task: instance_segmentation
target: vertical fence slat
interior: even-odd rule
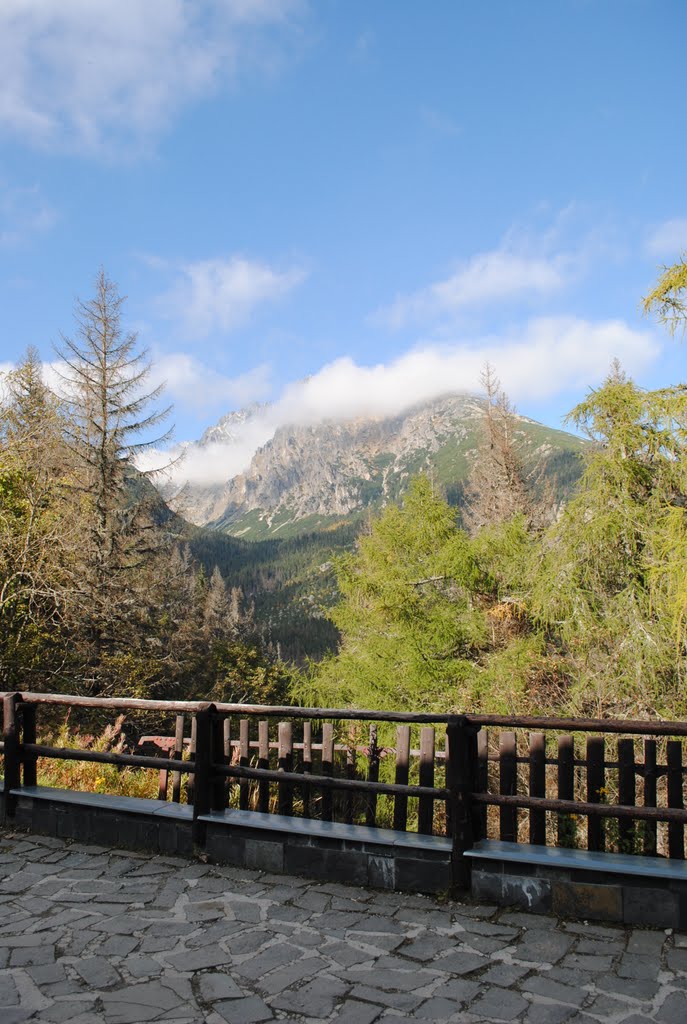
[[[167,769],[161,769],[158,774],[158,800],[163,801],[167,801],[167,794],[169,777],[169,773]]]
[[[410,727],[406,725],[397,726],[395,782],[401,785],[408,785],[409,777],[410,742]],[[393,829],[400,831],[405,831],[407,826],[407,818],[408,800],[407,796],[397,794],[394,799],[394,806]]]
[[[620,805],[635,806],[636,802],[636,774],[634,746],[634,739],[622,738],[618,740],[618,800]],[[635,825],[633,820],[620,818],[618,826],[619,842],[619,852],[629,854],[634,853]]]
[[[291,722],[280,722],[278,726],[278,750],[279,770],[285,773],[293,772],[293,731]],[[288,816],[292,816],[293,788],[292,784],[285,782],[278,782],[278,804],[279,814]]]
[[[28,704],[24,704],[22,708],[22,743],[27,744],[35,744],[37,736],[36,719],[36,705]],[[23,786],[35,786],[37,783],[37,756],[25,754],[23,760]]]
[[[435,741],[435,729],[431,726],[422,728],[420,734],[420,749],[419,782],[420,786],[434,787]],[[434,803],[433,797],[420,797],[418,813],[418,833],[428,835],[433,835]]]
[[[355,779],[356,773],[356,740],[354,728],[349,731],[347,750],[346,748],[346,777],[350,780]],[[353,824],[354,820],[354,804],[355,794],[349,789],[344,795],[344,819],[347,824]]]
[[[544,732],[530,733],[529,742],[529,789],[531,797],[546,797],[546,771],[545,756],[546,742]],[[536,845],[546,845],[546,815],[544,811],[531,809],[529,813],[529,843]]]
[[[488,759],[489,743],[489,734],[487,729],[482,729],[477,734],[476,740],[477,750],[477,762],[475,778],[478,793],[486,793],[489,789],[489,763]],[[480,805],[475,809],[475,814],[478,825],[477,839],[487,839],[487,820],[488,809],[486,805]]]
[[[175,739],[173,755],[173,760],[182,760],[183,754],[183,750],[185,719],[183,715],[177,715],[175,722]],[[179,804],[181,797],[181,784],[182,772],[172,772],[172,801]]]
[[[679,739],[667,742],[667,785],[668,807],[681,809],[684,807],[683,788],[682,753],[682,743]],[[684,826],[678,823],[669,823],[668,833],[669,858],[684,859]]]
[[[558,740],[558,748],[557,752],[558,764],[558,800],[574,800],[574,741],[572,735],[559,735]],[[569,814],[558,814],[558,846],[563,847],[575,846],[576,830],[575,819]]]
[[[645,738],[644,745],[644,807],[657,807],[657,744],[655,740]],[[647,856],[655,856],[657,852],[657,823],[646,820],[642,823],[643,843],[643,853]]]
[[[191,732],[189,754],[189,760],[195,763],[196,756],[197,734],[197,721],[194,714],[191,720]],[[187,803],[192,804],[194,801],[195,777],[195,773],[188,773],[187,778]]]
[[[308,775],[312,773],[312,723],[306,720],[303,724],[303,748],[302,773]],[[311,788],[308,783],[304,783],[302,787],[303,817],[309,819],[311,815],[310,803],[311,797]]]
[[[500,733],[499,742],[499,790],[501,795],[514,795],[517,791],[517,744],[515,732],[506,732]],[[517,842],[517,807],[500,806],[500,840],[508,842]]]
[[[332,776],[334,767],[334,729],[332,723],[323,723],[322,728],[322,774],[326,776]],[[332,821],[332,790],[328,788],[322,790],[321,804],[322,810],[321,812],[322,820],[328,821]]]
[[[587,801],[591,803],[598,803],[603,801],[605,797],[605,738],[601,736],[589,736],[587,740],[586,747],[587,769]],[[590,851],[603,852],[605,848],[605,833],[603,819],[597,816],[589,815],[587,823],[587,846]]]
[[[222,746],[225,764],[231,764],[233,759],[233,755],[231,739],[231,719],[228,715],[223,717],[222,738]],[[225,807],[229,807],[230,803],[232,788],[232,782],[231,778],[224,779],[224,795]]]
[[[378,728],[376,724],[371,724],[369,730],[368,764],[367,781],[377,782],[379,779],[379,773],[380,753],[378,743]],[[376,826],[377,797],[376,793],[369,793],[367,797],[366,808],[366,824],[371,827]]]
[[[258,723],[258,762],[257,767],[261,769],[269,769],[269,720],[260,720]],[[258,782],[258,811],[265,813],[269,812],[269,782],[263,779]]]
[[[239,765],[242,767],[249,767],[250,761],[249,734],[249,719],[241,719],[239,723]],[[239,808],[246,811],[249,807],[250,787],[249,779],[241,779],[239,785]]]
[[[207,815],[212,807],[212,790],[213,772],[212,767],[215,754],[213,750],[213,736],[212,717],[215,710],[214,705],[210,704],[198,710],[195,716],[196,728],[195,778],[193,812],[193,843],[199,847],[205,844],[206,824],[199,819],[203,815]]]

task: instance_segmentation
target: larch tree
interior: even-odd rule
[[[522,443],[518,435],[515,411],[503,389],[493,367],[487,362],[480,376],[486,399],[483,439],[479,447],[476,460],[466,486],[465,521],[472,532],[486,525],[497,525],[508,521],[518,514],[528,515],[531,510],[531,503],[522,456]]]
[[[675,265],[664,267],[657,283],[644,299],[642,304],[645,313],[654,313],[663,324],[674,334],[679,331],[684,332],[687,327],[687,300],[684,296],[687,292],[687,253]]]
[[[136,335],[122,330],[122,307],[124,299],[102,269],[96,279],[94,297],[86,301],[77,300],[75,337],[63,336],[57,351],[64,364],[62,375],[70,406],[67,441],[76,461],[84,520],[82,579],[82,618],[87,650],[85,688],[100,692],[106,684],[103,678],[103,663],[121,647],[128,626],[145,615],[145,586],[151,583],[145,575],[157,548],[155,523],[146,515],[141,501],[131,498],[135,456],[148,447],[165,441],[170,432],[150,436],[171,410],[155,408],[163,387],[148,387],[151,367],[146,350],[139,349]]]
[[[341,647],[336,657],[326,660],[315,670],[311,691],[306,684],[299,696],[331,706],[349,706],[444,711],[463,708],[468,679],[475,674],[477,659],[489,641],[485,618],[472,599],[480,577],[466,532],[456,528],[455,510],[435,494],[426,475],[413,479],[401,509],[391,505],[371,523],[370,533],[359,538],[357,552],[337,559],[336,568],[341,600],[330,615],[341,634]]]
[[[0,651],[0,681],[4,688],[31,686],[39,690],[58,670],[64,659],[61,644],[74,596],[74,565],[79,543],[78,522],[68,488],[74,468],[63,437],[64,418],[57,398],[44,383],[38,353],[31,347],[15,370],[5,375],[0,413]]]
[[[684,552],[678,548],[669,553],[665,543],[671,510],[684,485],[687,432],[687,389],[676,388],[654,391],[641,390],[615,363],[606,381],[573,410],[569,418],[593,442],[586,454],[586,467],[577,492],[543,540],[527,603],[531,612],[563,646],[569,659],[573,710],[589,714],[651,715],[657,712],[683,714],[681,684],[684,655],[669,614],[671,567],[676,558],[684,563]],[[679,518],[684,536],[684,508]]]

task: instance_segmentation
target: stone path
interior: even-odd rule
[[[0,831],[0,1024],[34,1021],[55,1024],[138,1024],[156,1020],[187,1024],[245,1024],[275,1020],[360,1024],[435,1021],[635,1024],[650,1020],[666,1024],[687,1023],[687,935],[565,922],[500,910],[490,905],[442,904],[429,898],[377,892],[159,856],[137,854]]]

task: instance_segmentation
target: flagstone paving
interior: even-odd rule
[[[395,1024],[400,1021],[507,1022],[591,1024],[684,1024],[687,1020],[687,934],[559,921],[478,905],[355,888],[165,857],[134,853],[0,831],[0,1023],[32,1021],[50,1024],[140,1024],[153,1020],[183,1024],[245,1024],[276,1020],[349,1024]]]

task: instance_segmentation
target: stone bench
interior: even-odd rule
[[[200,816],[206,830],[204,850],[213,861],[273,872],[303,875],[313,878],[349,882],[379,888],[434,893],[449,890],[452,842],[448,839],[392,830],[242,810],[229,809]],[[193,809],[191,805],[148,799],[31,786],[14,788],[10,794],[16,798],[15,824],[40,833],[101,844],[146,849],[169,854],[193,854]]]
[[[514,905],[536,913],[551,913],[557,916],[677,928],[687,928],[687,863],[681,860],[547,847],[490,840],[482,840],[465,854],[472,860],[472,893],[475,898],[494,901],[502,905]]]

